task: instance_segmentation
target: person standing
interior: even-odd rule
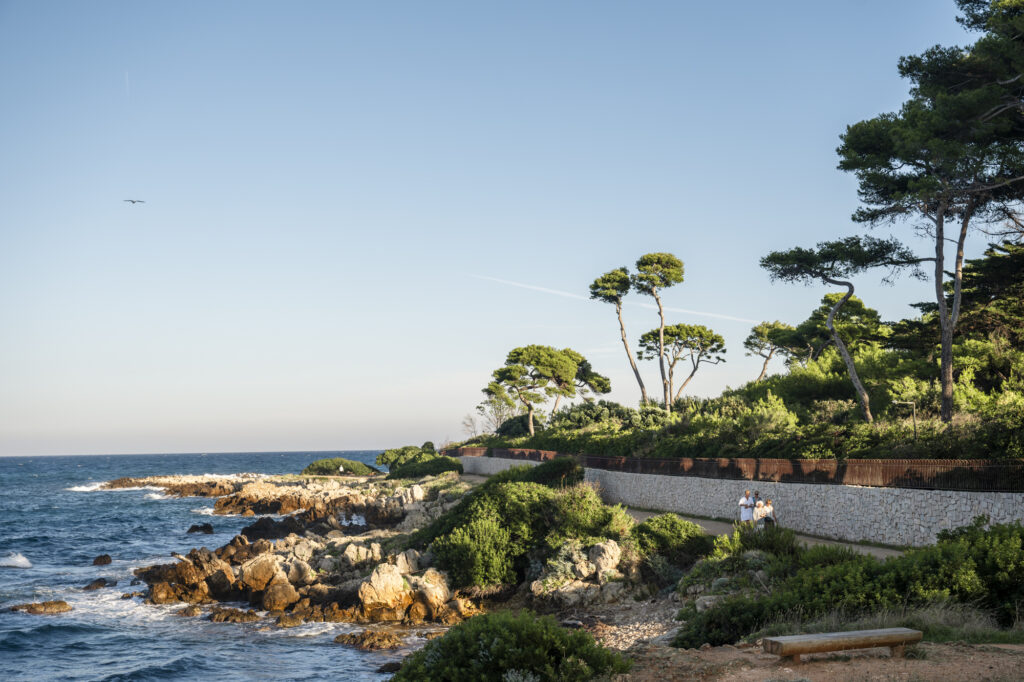
[[[739,499],[740,519],[740,523],[753,523],[753,518],[754,502],[749,490],[745,490],[743,497]]]
[[[763,516],[765,526],[772,525],[776,525],[777,521],[773,504],[772,499],[768,498],[763,509]]]

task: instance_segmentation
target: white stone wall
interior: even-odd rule
[[[762,499],[772,498],[780,524],[800,532],[849,541],[868,541],[896,545],[920,546],[933,543],[939,531],[970,524],[975,516],[986,514],[994,522],[1024,521],[1024,493],[983,493],[815,484],[758,482],[616,472],[587,468],[584,480],[597,483],[606,502],[646,509],[717,518],[738,519],[738,502],[745,489],[760,491]],[[465,472],[489,475],[513,466],[537,462],[486,457],[462,457]]]
[[[527,460],[512,459],[488,457],[484,456],[466,456],[458,458],[463,466],[464,473],[469,474],[485,475],[489,476],[512,467],[525,465],[536,466],[539,462]]]

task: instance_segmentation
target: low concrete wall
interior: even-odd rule
[[[920,546],[933,543],[939,531],[970,524],[975,516],[986,514],[994,522],[1024,521],[1024,495],[1017,493],[985,493],[790,483],[756,482],[617,472],[587,468],[584,480],[598,484],[605,501],[640,508],[719,518],[738,518],[738,502],[745,489],[758,490],[764,499],[772,498],[780,524],[800,532],[851,541],[868,541],[896,545]],[[462,457],[465,472],[489,475],[516,466],[536,462],[488,457]]]

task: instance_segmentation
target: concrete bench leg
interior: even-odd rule
[[[891,651],[891,658],[904,658],[905,654],[906,645],[898,645],[890,647]]]
[[[801,663],[801,659],[800,654],[793,654],[795,655],[785,656],[781,657],[781,663],[787,664],[798,665]]]

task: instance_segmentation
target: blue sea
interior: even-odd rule
[[[389,676],[374,672],[385,662],[397,660],[406,652],[375,653],[359,651],[333,642],[335,635],[361,628],[343,623],[313,623],[290,629],[278,629],[267,623],[241,624],[219,623],[172,615],[184,605],[151,606],[120,598],[124,592],[146,589],[144,585],[129,587],[136,567],[173,561],[170,552],[186,553],[193,546],[220,547],[254,519],[211,515],[213,498],[164,498],[157,489],[95,490],[99,483],[123,476],[254,472],[271,474],[298,473],[314,459],[338,455],[372,464],[378,451],[332,452],[33,457],[0,458],[0,680],[194,680],[198,679],[383,680]],[[59,599],[67,601],[74,611],[58,615],[34,615],[1,611],[14,604]],[[98,577],[118,580],[118,586],[83,592],[81,588]],[[191,524],[212,522],[215,535],[185,534]],[[114,561],[108,566],[92,566],[94,557],[109,553]]]

